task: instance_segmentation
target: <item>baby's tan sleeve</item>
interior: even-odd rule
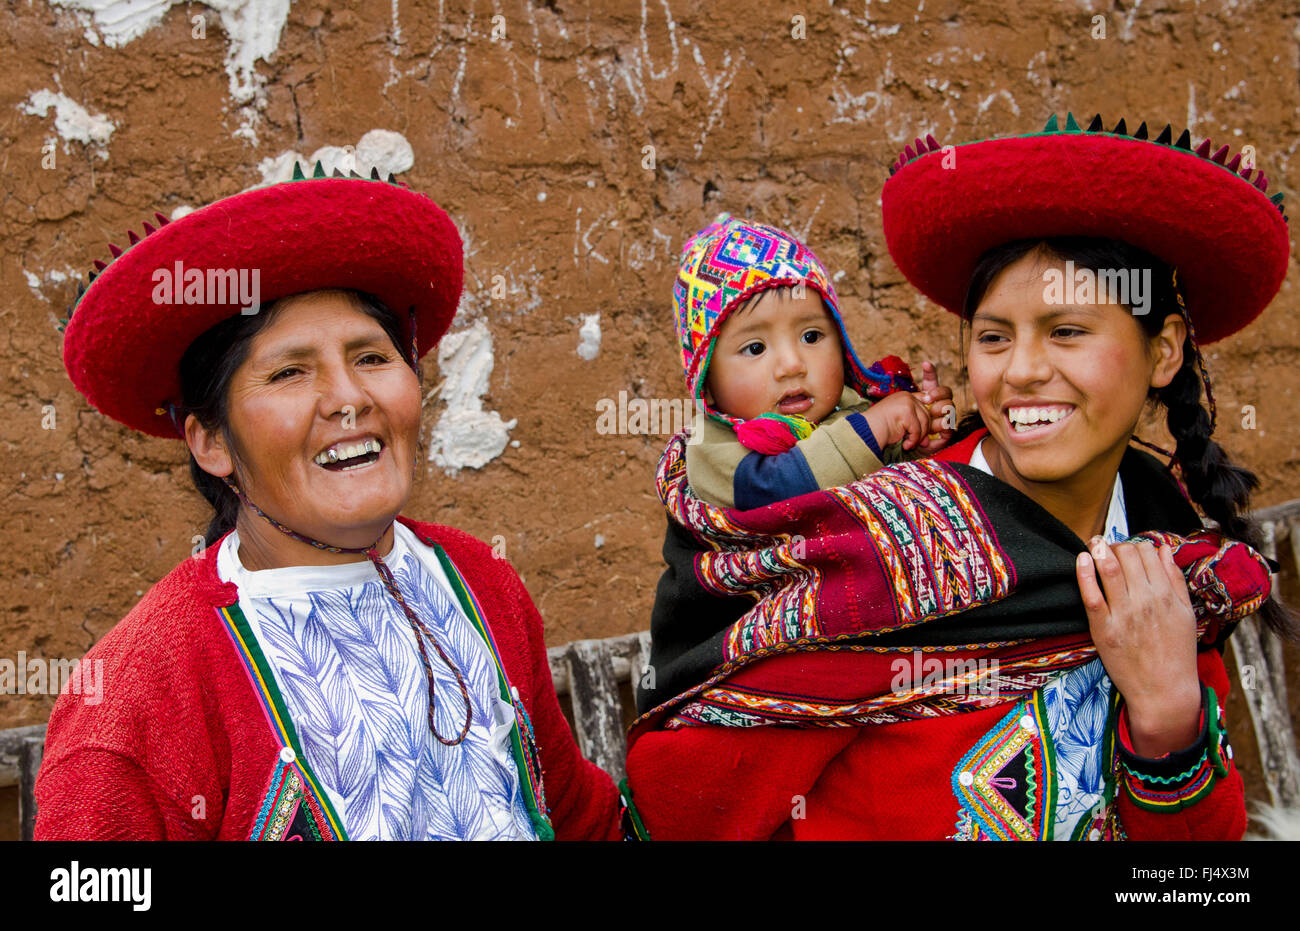
[[[819,488],[824,489],[841,486],[857,480],[884,467],[884,463],[874,454],[848,419],[850,414],[863,413],[870,405],[865,402],[852,408],[838,410],[827,417],[811,435],[795,444],[805,457]]]
[[[781,456],[794,456],[802,460],[807,471],[803,473],[820,489],[836,487],[852,482],[883,467],[883,463],[873,453],[848,419],[849,415],[866,410],[869,404],[852,394],[853,404],[831,413],[811,434]],[[731,427],[711,420],[705,420],[698,443],[688,443],[686,450],[687,481],[698,498],[714,506],[733,508],[737,506],[737,471],[741,463],[752,452],[739,442]],[[802,487],[782,493],[781,497],[804,493],[815,489],[801,482]]]

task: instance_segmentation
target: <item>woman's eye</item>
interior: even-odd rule
[[[752,342],[742,347],[740,351],[742,355],[755,356],[760,355],[764,350],[764,345],[760,342]]]
[[[387,357],[380,353],[375,352],[365,354],[359,361],[364,362],[370,361],[373,364],[382,364],[388,361]]]
[[[1073,327],[1062,326],[1057,328],[1053,331],[1053,335],[1057,337],[1068,338],[1075,336],[1081,335],[1085,332],[1081,329]]]
[[[979,334],[976,338],[976,342],[987,345],[995,343],[1004,339],[1004,337],[1000,334],[989,332]]]
[[[271,377],[270,381],[278,381],[297,373],[301,370],[296,367],[288,367],[274,373]]]

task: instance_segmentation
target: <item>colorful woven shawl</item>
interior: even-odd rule
[[[1057,673],[1095,658],[1073,565],[1085,544],[1056,518],[1010,486],[958,460],[970,442],[940,458],[896,464],[844,487],[824,490],[749,511],[713,507],[695,497],[686,479],[684,437],[671,439],[658,467],[657,487],[670,521],[664,556],[669,565],[657,593],[650,675],[642,679],[636,729],[701,725],[857,726],[974,710],[1035,689]],[[1238,620],[1257,609],[1270,592],[1266,561],[1247,546],[1201,529],[1199,520],[1156,459],[1130,448],[1121,466],[1133,537],[1170,544],[1187,578],[1204,648],[1221,643]]]

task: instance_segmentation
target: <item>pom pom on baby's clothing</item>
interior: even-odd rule
[[[810,435],[815,428],[814,424],[804,418],[773,413],[764,413],[740,424],[736,429],[737,438],[744,447],[764,455],[776,455],[787,451],[795,446],[798,441]]]
[[[891,355],[872,364],[865,372],[868,381],[867,396],[874,400],[878,400],[898,391],[915,392],[917,388],[909,367],[900,357]]]

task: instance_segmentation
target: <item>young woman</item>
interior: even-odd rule
[[[641,830],[653,837],[933,839],[1240,839],[1246,810],[1221,711],[1229,683],[1220,653],[1234,619],[1260,607],[1273,630],[1293,634],[1289,613],[1266,599],[1269,581],[1262,558],[1236,541],[1255,542],[1243,512],[1254,481],[1212,441],[1213,415],[1200,405],[1203,371],[1195,336],[1216,340],[1251,322],[1277,293],[1290,249],[1280,208],[1205,142],[1197,151],[1170,133],[1081,131],[1070,117],[1065,129],[941,150],[932,140],[909,147],[883,191],[885,230],[892,256],[910,282],[970,325],[966,357],[975,409],[960,440],[928,462],[892,467],[851,486],[786,505],[805,521],[796,547],[769,534],[777,522],[760,511],[718,513],[681,497],[672,445],[661,467],[661,490],[673,523],[654,618],[656,688],[644,690],[627,764]],[[1167,467],[1130,445],[1148,403],[1164,406],[1185,493]],[[720,591],[736,596],[726,617],[701,610]],[[1194,504],[1220,524],[1222,537],[1203,533]]]
[[[430,199],[389,181],[322,176],[237,194],[132,240],[79,297],[65,334],[64,359],[73,384],[102,412],[145,434],[183,438],[191,451],[191,475],[215,511],[203,550],[164,576],[86,657],[103,665],[102,703],[61,694],[51,717],[37,787],[37,839],[613,839],[620,836],[617,793],[608,776],[582,758],[561,713],[551,681],[539,615],[514,570],[484,544],[453,528],[402,518],[416,469],[422,395],[417,358],[435,345],[452,320],[462,287],[461,242],[452,221]],[[261,301],[242,308],[229,281],[255,282]]]

